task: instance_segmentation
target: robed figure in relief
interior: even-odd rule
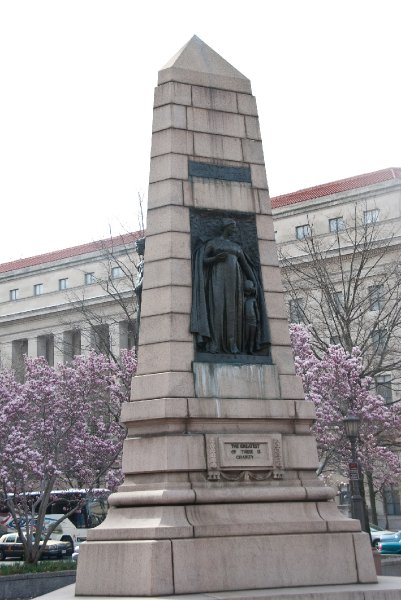
[[[191,331],[195,334],[198,350],[202,352],[230,354],[252,354],[267,346],[269,340],[263,290],[259,277],[258,269],[245,254],[240,244],[231,239],[237,227],[234,219],[222,219],[222,234],[207,241],[196,249],[193,256],[193,294],[191,324]],[[246,289],[250,282],[254,283],[255,299],[258,309],[255,313],[258,320],[255,333],[250,342],[246,320]]]

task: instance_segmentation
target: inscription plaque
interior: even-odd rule
[[[220,453],[220,468],[244,466],[248,467],[257,466],[264,467],[273,466],[271,446],[271,441],[228,441],[219,439]]]
[[[239,434],[235,435],[227,434],[221,435],[207,435],[206,440],[208,475],[208,479],[219,479],[233,472],[266,471],[266,478],[281,478],[282,461],[281,434]]]

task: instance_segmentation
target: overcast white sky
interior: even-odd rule
[[[147,193],[153,96],[158,70],[195,34],[250,79],[258,105],[270,192],[275,195],[387,167],[400,166],[401,112],[399,2],[395,0],[204,0],[197,2],[185,0],[0,0],[0,192],[1,210],[0,263],[107,237],[110,226],[113,234],[137,229],[137,195]]]

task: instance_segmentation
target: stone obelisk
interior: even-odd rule
[[[123,407],[122,419],[129,429],[123,453],[124,484],[110,498],[110,510],[104,523],[88,533],[88,542],[81,547],[76,590],[77,595],[120,596],[144,596],[377,581],[368,536],[360,531],[359,521],[344,518],[336,509],[333,491],[316,480],[317,451],[310,429],[314,416],[313,405],[304,400],[302,384],[295,374],[276,250],[257,109],[249,80],[195,36],[160,72],[155,93],[144,277],[143,282],[138,371],[133,380],[131,401]]]

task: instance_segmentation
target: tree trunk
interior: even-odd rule
[[[38,562],[38,557],[37,552],[31,552],[33,553],[25,554],[24,563],[27,564],[36,565]]]
[[[378,524],[377,508],[376,503],[376,495],[374,490],[373,481],[373,477],[372,473],[368,472],[366,473],[368,486],[371,511],[371,519],[374,524]]]
[[[388,508],[386,500],[385,490],[383,488],[381,496],[382,495],[383,510],[385,518],[385,528],[388,529],[389,529],[388,510]]]

